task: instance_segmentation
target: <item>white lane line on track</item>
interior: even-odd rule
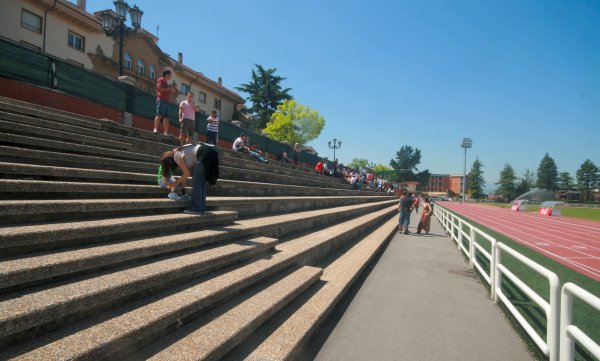
[[[550,222],[548,218],[543,218],[536,215],[527,216],[526,219],[516,212],[510,212],[503,209],[497,209],[493,207],[487,206],[485,208],[481,206],[467,206],[467,208],[475,210],[482,211],[491,215],[492,213],[497,216],[530,227],[533,225],[527,221],[534,222],[535,226],[539,227],[545,231],[550,231],[568,235],[572,237],[575,234],[582,235],[581,240],[590,241],[596,243],[600,243],[600,226],[592,231],[580,229],[580,225],[561,222],[570,226],[567,234],[565,231],[565,227],[554,224],[547,224]],[[459,208],[452,208],[458,211]]]
[[[498,232],[518,241],[519,242],[532,248],[538,250],[551,256],[556,260],[560,261],[561,260],[566,263],[571,264],[575,269],[579,268],[581,271],[589,273],[595,276],[600,276],[600,272],[598,269],[575,261],[569,257],[561,256],[555,253],[541,247],[539,247],[532,243],[517,236],[508,234],[502,230],[488,224],[487,225],[483,222],[480,222]],[[583,252],[577,251],[576,252],[586,255],[588,257],[583,257],[583,259],[598,259],[597,257],[591,256]],[[474,219],[476,222],[476,219],[472,216],[456,211],[461,214],[465,217]],[[578,259],[582,259],[579,256]],[[496,222],[492,221],[494,223],[498,223]]]
[[[546,222],[553,223],[560,223],[570,225],[577,223],[577,227],[583,227],[588,228],[594,231],[600,232],[600,224],[596,225],[594,221],[589,220],[584,220],[573,218],[569,222],[556,219],[556,218],[547,217],[541,218],[537,213],[517,212],[513,213],[520,213],[530,217],[538,219],[542,219]],[[470,207],[479,208],[477,209],[486,208],[491,208],[497,211],[508,210],[504,208],[493,207],[495,206],[475,205],[467,205]]]
[[[487,213],[490,216],[494,215],[497,219],[509,222],[514,225],[518,225],[529,228],[538,233],[556,241],[563,241],[555,239],[558,232],[561,233],[571,242],[591,247],[596,250],[600,250],[600,248],[597,248],[589,244],[590,241],[600,245],[600,236],[596,239],[573,239],[573,233],[577,233],[573,230],[569,230],[567,234],[562,226],[561,231],[549,233],[546,230],[545,225],[528,223],[518,218],[514,218],[510,215],[507,215],[504,211],[500,214],[495,210],[490,210],[486,208],[482,213],[482,207],[470,207],[468,206],[464,208],[460,207],[450,207],[460,213],[461,211],[470,213],[474,212],[478,215]]]

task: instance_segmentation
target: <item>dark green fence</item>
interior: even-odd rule
[[[74,65],[54,57],[25,47],[19,44],[0,37],[0,76],[15,79],[36,85],[59,90],[65,93],[137,115],[146,118],[153,119],[156,113],[156,96],[142,91],[134,87]],[[221,122],[219,127],[219,138],[232,142],[243,132],[247,133],[251,143],[257,144],[261,150],[274,154],[279,154],[286,150],[290,156],[293,150],[291,146],[270,139],[257,133],[241,128],[227,122]],[[196,113],[196,130],[200,133],[206,133],[207,120],[204,114]],[[300,162],[315,165],[321,158],[302,151],[299,157]],[[178,126],[178,105],[173,103],[170,106],[170,124]]]

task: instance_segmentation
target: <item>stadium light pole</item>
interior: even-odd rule
[[[333,161],[337,160],[336,159],[336,150],[341,148],[342,143],[340,139],[339,142],[335,137],[332,141],[328,141],[328,145],[330,149],[333,149],[334,153]]]
[[[462,140],[461,146],[464,150],[464,170],[463,174],[462,195],[462,201],[464,204],[466,197],[466,175],[467,175],[466,171],[467,153],[467,149],[472,147],[473,142],[471,138],[463,138],[463,142]]]

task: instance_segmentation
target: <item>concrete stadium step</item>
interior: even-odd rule
[[[37,165],[28,164],[0,162],[0,172],[6,176],[11,175],[16,178],[20,176],[33,177],[37,179],[42,179],[69,180],[76,179],[84,181],[91,179],[102,180],[108,182],[117,181],[117,183],[125,181],[133,183],[147,183],[156,184],[156,173],[136,173],[88,169]],[[263,182],[305,186],[322,187],[331,186],[331,188],[346,189],[352,189],[352,186],[345,184],[339,184],[283,175],[272,173],[266,173],[258,171],[242,169],[221,165],[219,171],[220,177],[223,179],[254,182]],[[159,168],[155,164],[153,168]]]
[[[77,127],[71,126],[67,126],[35,118],[26,117],[8,113],[0,112],[0,130],[3,132],[55,140],[73,142],[86,145],[94,145],[113,149],[126,150],[131,147],[129,143],[121,142],[103,138],[98,136],[104,132],[93,131],[86,128],[81,128],[83,132],[89,134],[75,134],[72,130]],[[53,124],[53,127],[48,126]],[[60,128],[60,130],[53,129]]]
[[[106,133],[113,139],[119,141],[125,141],[139,148],[150,150],[157,149],[157,144],[164,144],[164,149],[166,150],[179,142],[176,139],[136,128],[120,124],[110,120],[93,118],[75,113],[68,112],[35,104],[4,97],[0,97],[0,110],[17,114],[25,115],[86,128],[100,130]]]
[[[99,157],[88,154],[63,153],[60,149],[49,150],[18,147],[0,146],[0,161],[8,163],[18,162],[28,164],[89,169],[99,169],[113,171],[134,172],[145,173],[155,175],[159,160],[159,156],[147,156],[147,162],[137,160]],[[253,161],[223,156],[220,162],[221,166],[232,168],[239,171],[245,170],[249,173],[245,175],[241,172],[231,171],[232,177],[245,177],[265,181],[270,178],[279,179],[283,182],[300,185],[306,184],[344,189],[352,189],[348,184],[339,182],[333,178],[298,172],[288,169],[261,164]],[[119,156],[128,157],[127,152],[123,152]],[[31,146],[35,147],[35,142],[31,140]],[[89,175],[94,176],[95,172]],[[140,157],[139,153],[136,157]]]
[[[273,239],[261,237],[194,252],[139,265],[134,265],[102,273],[90,278],[75,279],[71,282],[26,293],[9,294],[0,299],[0,339],[0,343],[9,344],[25,336],[23,333],[34,328],[60,323],[86,311],[89,317],[100,310],[122,303],[135,296],[160,289],[164,289],[242,260],[255,257],[274,247],[277,241]]]
[[[341,245],[358,237],[367,230],[393,215],[396,211],[395,207],[387,207],[313,233],[287,241],[285,251],[276,248],[277,252],[270,257],[257,260],[226,273],[192,285],[178,292],[131,310],[121,313],[109,319],[101,318],[99,322],[84,329],[51,335],[35,344],[33,340],[22,346],[0,351],[0,357],[32,360],[61,358],[66,359],[115,359],[110,356],[126,349],[130,352],[136,348],[136,344],[144,340],[144,344],[157,339],[162,339],[163,330],[170,330],[174,327],[181,327],[182,321],[214,304],[218,304],[231,295],[237,294],[242,290],[294,264],[310,264],[331,252]],[[0,309],[7,309],[6,315],[14,315],[11,325],[16,325],[17,330],[27,329],[39,324],[44,320],[43,316],[55,309],[54,304],[64,304],[72,292],[66,290],[67,284],[60,289],[44,291],[23,296],[18,301],[14,300],[0,305]],[[89,286],[84,289],[92,293],[97,288]],[[68,305],[60,308],[65,312],[69,310]],[[27,306],[28,310],[21,310]],[[83,298],[79,292],[78,297]],[[30,303],[35,301],[37,305]]]
[[[188,248],[259,235],[273,237],[318,227],[331,223],[339,222],[350,217],[358,217],[368,213],[377,211],[389,205],[389,202],[379,202],[374,204],[340,207],[319,211],[309,211],[292,214],[242,220],[232,225],[158,237],[148,238],[81,248],[69,248],[61,251],[55,249],[51,252],[32,253],[27,255],[0,260],[0,289],[13,286],[34,283],[73,273],[81,272],[167,253],[181,251]],[[56,241],[49,236],[45,246],[51,247]],[[77,227],[68,223],[60,225],[61,229],[68,227]],[[32,227],[22,227],[21,235]],[[41,241],[34,244],[39,246]]]
[[[29,198],[46,199],[59,197],[63,199],[84,198],[119,198],[123,197],[136,198],[152,197],[157,198],[164,197],[168,192],[155,185],[100,183],[89,183],[54,181],[0,179],[0,199],[25,199]],[[378,195],[373,192],[360,192],[351,190],[311,187],[291,185],[227,180],[219,180],[216,185],[209,187],[208,196],[231,196],[254,197],[281,196],[367,196]]]
[[[70,200],[29,200],[25,202],[21,200],[0,201],[0,225],[9,225],[70,220],[70,221],[97,218],[105,216],[129,216],[156,213],[164,213],[176,211],[181,211],[190,206],[190,201],[174,201],[166,198],[156,199],[92,199]],[[307,197],[302,196],[286,197],[212,197],[207,198],[207,210],[216,210],[237,211],[240,218],[270,214],[278,214],[304,210],[317,209],[390,200],[387,196],[325,196]]]
[[[37,138],[28,136],[24,136],[10,133],[4,133],[0,132],[0,143],[5,144],[13,144],[17,146],[26,146],[35,149],[60,151],[64,153],[99,155],[108,158],[112,158],[133,161],[158,163],[159,157],[135,152],[118,150],[96,146],[90,146],[68,142]]]
[[[226,311],[218,310],[204,317],[211,321],[149,358],[147,360],[218,360],[234,347],[241,342],[263,323],[310,286],[317,282],[322,273],[322,269],[308,266],[303,266],[288,276],[249,298],[243,301],[236,301],[240,303]]]
[[[325,284],[306,303],[292,306],[297,308],[295,312],[281,324],[254,350],[241,349],[229,359],[234,360],[242,359],[256,361],[287,360],[296,359],[311,336],[319,327],[370,262],[381,250],[385,244],[397,230],[397,222],[394,217],[363,239],[353,247],[324,269],[321,279]],[[286,245],[282,244],[280,249],[284,250]],[[261,335],[257,335],[258,340],[263,337]]]
[[[208,212],[201,216],[180,213],[120,218],[112,218],[89,221],[85,221],[62,223],[51,223],[0,228],[0,248],[4,254],[14,254],[15,250],[32,249],[50,244],[73,244],[81,242],[88,243],[94,242],[113,241],[129,237],[165,233],[169,231],[177,231],[181,232],[211,226],[232,224],[237,218],[237,212],[227,211]]]

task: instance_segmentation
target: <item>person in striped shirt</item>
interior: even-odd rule
[[[219,122],[219,118],[216,111],[212,111],[210,116],[207,119],[207,141],[205,142],[212,144],[216,146],[217,144],[218,132]]]

